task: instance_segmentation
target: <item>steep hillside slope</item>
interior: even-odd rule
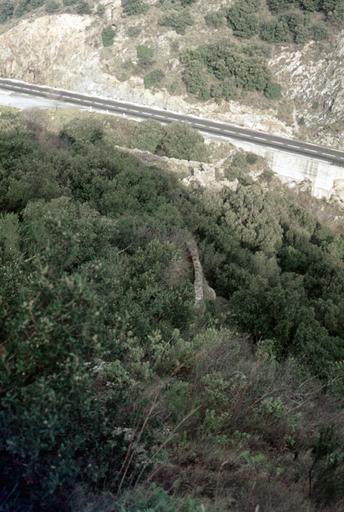
[[[194,181],[187,184],[173,174],[141,161],[110,143],[105,127],[90,118],[70,121],[53,134],[17,113],[5,110],[0,117],[0,477],[0,512],[338,512],[343,510],[344,432],[344,296],[344,230],[338,224],[336,232],[318,220],[306,195],[301,200],[282,189],[268,187],[269,174],[260,183],[241,170],[262,167],[252,154],[233,154],[223,170],[230,184],[211,190]],[[177,131],[184,137],[173,137],[176,127],[164,128],[157,152],[189,158],[206,150],[199,134],[178,124]],[[142,125],[132,127],[132,145],[144,141],[153,149],[152,124],[143,135]]]

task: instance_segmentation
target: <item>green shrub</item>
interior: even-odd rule
[[[105,12],[105,6],[101,4],[100,3],[97,7],[96,14],[101,17],[104,16]]]
[[[322,8],[326,15],[328,20],[335,23],[340,24],[344,21],[344,0],[323,0],[323,4]]]
[[[172,28],[174,30],[179,34],[184,35],[188,27],[193,25],[194,21],[189,11],[187,10],[177,12],[173,12],[163,17],[159,20],[159,25]]]
[[[269,99],[273,100],[277,100],[281,98],[282,94],[282,89],[280,85],[276,83],[269,83],[264,90],[264,95]]]
[[[321,10],[323,0],[299,0],[300,6],[303,9],[307,11],[313,12]]]
[[[59,10],[60,6],[61,7],[59,2],[56,0],[48,0],[46,4],[46,11],[49,13],[53,13]]]
[[[11,0],[5,0],[5,1],[1,3],[0,10],[0,23],[5,23],[8,19],[12,17],[14,12],[14,6]]]
[[[154,62],[154,50],[151,48],[144,45],[140,45],[136,47],[136,51],[138,60],[138,64],[140,68],[147,68],[151,66]]]
[[[164,134],[164,130],[162,126],[157,121],[149,120],[147,121],[143,121],[138,124],[134,132],[133,137],[133,147],[143,150],[149,151],[154,154],[161,143],[162,138]]]
[[[231,509],[254,510],[260,502],[277,511],[283,502],[285,512],[305,512],[314,508],[340,510],[343,498],[343,423],[341,414],[344,385],[344,266],[344,236],[337,223],[334,233],[313,215],[316,206],[323,217],[327,207],[314,201],[307,210],[303,199],[254,182],[248,185],[245,173],[256,158],[240,151],[231,160],[228,172],[235,171],[245,186],[216,190],[182,185],[173,174],[143,164],[129,153],[115,149],[106,127],[127,130],[131,146],[185,159],[206,158],[206,146],[200,134],[186,125],[172,124],[164,127],[150,121],[131,126],[111,120],[93,123],[88,116],[68,122],[59,135],[25,129],[21,114],[5,113],[0,136],[0,391],[0,498],[5,512],[38,510],[79,511],[195,511]],[[195,311],[194,270],[186,244],[190,240],[197,246],[204,276],[218,295],[200,318]],[[202,54],[202,65],[214,67],[213,52]]]
[[[271,76],[263,60],[240,52],[239,48],[235,45],[230,44],[226,42],[221,42],[216,44],[202,47],[192,50],[187,51],[181,58],[184,68],[183,79],[189,92],[197,95],[203,99],[207,99],[211,95],[214,97],[223,97],[228,98],[235,97],[237,91],[264,91],[271,82]],[[212,76],[213,86],[208,85],[208,79],[210,83],[210,76]],[[218,81],[214,85],[214,79]]]
[[[208,100],[210,97],[210,86],[207,75],[203,65],[199,61],[195,60],[187,63],[184,69],[182,77],[187,89],[189,93],[197,96],[203,100]],[[222,91],[221,94],[222,97]]]
[[[44,5],[44,0],[19,0],[15,3],[13,15],[17,17],[19,17],[23,15],[27,12],[29,12],[38,8]]]
[[[205,22],[208,27],[217,29],[218,28],[222,27],[224,24],[225,16],[224,18],[224,13],[221,11],[213,11],[215,12],[208,13],[205,17]]]
[[[148,73],[144,78],[144,84],[145,88],[154,88],[160,84],[163,79],[165,75],[160,69],[155,69]]]
[[[289,29],[289,27],[285,19],[279,18],[266,23],[263,23],[261,27],[260,34],[261,38],[265,41],[271,43],[292,42],[292,35]]]
[[[138,37],[138,35],[142,32],[142,28],[137,26],[131,26],[130,28],[129,26],[127,33],[128,37],[132,37],[133,38]]]
[[[160,153],[171,158],[176,158],[188,160],[196,160],[201,161],[206,158],[206,147],[202,135],[196,130],[186,124],[178,123],[171,123],[165,128],[163,137],[158,149]]]
[[[297,0],[267,0],[268,5],[271,12],[274,13],[279,13],[288,9],[293,6],[297,4]]]
[[[228,10],[226,15],[229,27],[232,28],[234,35],[245,38],[250,38],[258,33],[258,19],[256,14],[259,6],[259,0],[242,0],[234,4],[235,5]]]
[[[111,26],[110,26],[103,28],[101,35],[104,48],[105,47],[113,46],[112,45],[114,40],[115,32]]]
[[[293,41],[298,44],[304,43],[312,37],[312,28],[309,17],[296,13],[294,14],[288,14],[282,15],[270,22],[262,25],[261,30],[261,38],[269,42],[284,42]]]
[[[207,509],[198,501],[190,497],[184,497],[170,496],[163,488],[153,485],[147,488],[142,487],[130,492],[125,493],[119,500],[119,508],[118,512],[176,512],[177,510],[183,512],[207,512]]]
[[[253,165],[257,162],[259,158],[255,153],[249,152],[247,153],[246,154],[246,160],[249,165]]]
[[[144,14],[149,10],[149,6],[146,4],[141,0],[121,0],[121,1],[123,12],[126,16],[130,16],[135,15]]]
[[[311,27],[312,36],[315,41],[319,41],[324,40],[328,38],[328,31],[325,25],[323,24],[316,24]]]
[[[83,0],[80,0],[76,6],[76,10],[77,14],[83,15],[87,15],[91,14],[91,8],[88,2]]]

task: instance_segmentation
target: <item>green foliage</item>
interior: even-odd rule
[[[344,4],[343,0],[268,0],[268,5],[272,13],[279,13],[283,11],[288,10],[293,7],[298,7],[303,10],[313,13],[318,11],[323,12],[328,20],[335,23],[341,23],[344,19]]]
[[[154,361],[156,348],[153,331],[172,340],[175,329],[183,330],[192,315],[192,282],[175,282],[172,288],[167,279],[171,262],[178,254],[179,248],[159,234],[167,228],[173,231],[180,222],[180,215],[168,197],[175,194],[168,178],[155,169],[138,169],[136,161],[122,160],[120,155],[104,145],[97,129],[73,123],[61,133],[62,148],[43,149],[33,135],[9,134],[1,137],[2,203],[6,209],[21,209],[21,223],[13,213],[2,217],[0,223],[0,254],[1,268],[0,289],[2,334],[6,337],[6,360],[1,360],[0,385],[2,390],[0,451],[5,454],[9,488],[13,484],[26,493],[26,481],[30,482],[29,503],[34,504],[49,503],[62,487],[80,482],[99,487],[120,471],[135,423],[135,416],[145,401],[133,402],[138,383],[147,380],[153,371],[148,360]],[[143,439],[136,449],[132,463],[140,472],[146,448]],[[35,179],[34,186],[27,186],[31,179],[26,170],[31,168]],[[51,171],[45,178],[49,188],[43,183],[48,163]],[[24,185],[28,193],[17,195]],[[15,152],[9,158],[9,143]]]
[[[148,73],[144,78],[144,84],[146,88],[154,88],[160,84],[164,77],[165,76],[161,69],[155,69]]]
[[[13,13],[15,17],[19,17],[25,14],[26,13],[36,9],[44,5],[44,0],[19,0],[15,3],[14,7],[14,11]]]
[[[5,1],[1,3],[0,10],[0,23],[5,23],[8,19],[12,17],[14,12],[14,6],[12,1],[10,0],[3,0]]]
[[[138,65],[142,68],[147,68],[151,66],[154,62],[154,50],[151,48],[144,45],[140,45],[136,47],[137,56],[138,60]]]
[[[187,90],[190,94],[194,95],[203,100],[208,100],[210,97],[210,86],[208,77],[205,69],[201,62],[195,59],[189,59],[185,66],[183,73],[183,80],[186,86]],[[222,88],[221,88],[219,96],[222,96]]]
[[[312,36],[315,41],[319,41],[324,40],[328,38],[328,31],[325,24],[321,23],[323,24],[316,24],[312,26],[311,31],[312,29]]]
[[[225,510],[235,497],[237,510],[254,510],[257,503],[268,503],[277,511],[283,495],[287,512],[305,512],[314,506],[339,507],[343,496],[343,426],[338,404],[330,389],[343,397],[344,325],[344,299],[343,234],[326,229],[292,197],[241,179],[237,190],[185,189],[174,176],[143,164],[108,144],[102,125],[84,119],[68,123],[58,136],[17,127],[0,131],[0,424],[0,499],[7,504],[5,510],[57,510],[64,512],[83,510],[164,511]],[[133,129],[133,146],[171,157],[195,159],[207,153],[201,134],[184,125],[142,122]],[[219,299],[207,308],[200,322],[194,310],[194,271],[184,241],[192,237],[197,244],[205,276]],[[231,159],[229,171],[247,172],[257,159],[241,151]],[[75,494],[84,489],[84,499],[77,504]],[[195,498],[187,495],[190,487]]]
[[[103,140],[103,134],[104,136],[102,125],[98,122],[94,120],[74,119],[64,126],[60,133],[61,139],[70,144],[77,146],[81,145],[94,144]]]
[[[303,43],[312,38],[321,39],[326,38],[326,33],[321,25],[311,25],[310,20],[307,16],[299,14],[290,14],[286,15],[282,15],[278,18],[262,26],[261,33],[261,37],[268,42],[285,42],[292,41],[298,44]]]
[[[328,427],[321,429],[317,438],[314,444],[312,454],[313,464],[310,471],[310,479],[311,487],[310,491],[318,502],[329,504],[343,498],[344,492],[342,478],[342,474],[344,463],[343,438],[341,432],[336,432],[333,425]]]
[[[296,4],[297,0],[267,0],[268,5],[271,12],[274,13],[278,13],[288,9],[292,6]]]
[[[196,500],[190,497],[181,498],[176,496],[170,496],[165,490],[157,486],[153,485],[148,488],[140,488],[131,493],[126,493],[119,501],[119,512],[174,512],[179,509],[182,512],[207,512],[207,509],[200,503]]]
[[[104,5],[100,4],[97,7],[96,14],[100,17],[104,16],[105,12],[105,8]]]
[[[141,0],[121,0],[121,1],[123,12],[126,16],[130,16],[144,14],[149,10],[149,6],[146,4]]]
[[[159,25],[172,28],[177,34],[184,35],[188,27],[193,25],[194,21],[188,9],[185,9],[181,11],[175,11],[162,17],[159,21]]]
[[[203,137],[198,131],[182,123],[170,123],[165,129],[164,136],[159,146],[158,151],[171,158],[178,158],[188,160],[203,160],[206,154],[206,150]]]
[[[189,92],[198,96],[203,99],[208,99],[210,96],[228,99],[236,95],[238,91],[260,91],[264,92],[270,89],[273,83],[269,72],[263,60],[245,53],[240,53],[239,47],[226,42],[223,42],[212,45],[201,47],[195,50],[189,50],[181,57],[185,67],[183,79]]]
[[[222,11],[215,11],[210,13],[205,16],[205,21],[206,25],[210,28],[214,28],[216,29],[222,27],[224,24],[225,19],[224,14]]]
[[[245,0],[234,3],[234,6],[229,9],[226,16],[227,18],[228,24],[233,31],[234,35],[245,38],[249,38],[253,36],[258,33],[258,18],[256,14],[259,8],[260,0]]]
[[[342,0],[323,0],[322,8],[326,15],[329,20],[334,23],[342,25],[342,24],[344,20],[344,1]]]
[[[143,150],[149,151],[155,154],[161,142],[164,132],[163,128],[157,121],[151,120],[147,120],[139,123],[136,128],[133,135],[133,147]]]
[[[133,26],[131,27],[129,27],[127,33],[128,37],[133,37],[131,38],[139,37],[137,36],[141,33],[142,29],[141,27]]]
[[[258,158],[255,154],[249,153],[239,152],[234,155],[230,162],[229,166],[225,168],[225,177],[231,181],[237,179],[243,185],[252,184],[252,179],[249,175],[249,167],[257,162]]]
[[[260,34],[262,39],[267,42],[272,43],[291,42],[292,36],[290,32],[289,27],[285,19],[286,18],[278,18],[266,23],[262,24],[261,28],[261,32]]]
[[[112,46],[114,40],[115,32],[111,26],[110,26],[103,28],[101,35],[104,48],[105,47]]]
[[[48,0],[46,4],[46,11],[49,13],[53,13],[59,10],[61,6],[59,2],[56,0]]]
[[[280,85],[276,83],[269,83],[266,87],[264,91],[265,96],[270,99],[273,100],[277,100],[281,98],[282,94],[282,89]]]
[[[87,15],[91,14],[91,7],[89,3],[87,1],[81,0],[76,5],[76,13],[80,15]]]

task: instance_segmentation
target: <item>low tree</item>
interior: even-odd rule
[[[206,156],[206,148],[203,137],[199,132],[183,123],[172,123],[165,128],[165,132],[162,140],[158,148],[158,152],[172,158],[176,158],[188,160],[195,160],[202,161]]]

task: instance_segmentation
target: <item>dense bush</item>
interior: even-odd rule
[[[139,37],[137,36],[141,33],[142,29],[141,27],[134,26],[130,26],[132,27],[129,27],[127,33],[128,37],[133,37],[131,38]]]
[[[46,4],[46,10],[48,13],[52,13],[56,12],[60,9],[61,5],[57,0],[48,0]]]
[[[268,5],[272,13],[279,13],[288,10],[293,7],[298,7],[305,11],[311,12],[323,12],[328,20],[334,22],[342,22],[344,19],[344,4],[343,0],[268,0]]]
[[[228,25],[232,28],[234,35],[245,38],[249,38],[253,36],[258,33],[258,21],[257,12],[259,8],[260,0],[243,0],[234,4],[234,6],[228,9],[226,17],[227,17]]]
[[[155,69],[148,73],[144,78],[144,84],[146,88],[154,88],[160,84],[164,77],[165,76],[162,70],[158,69]]]
[[[269,93],[271,87],[273,83],[270,73],[265,65],[264,60],[256,57],[252,57],[246,53],[241,53],[238,47],[234,45],[224,42],[216,44],[202,47],[195,50],[188,51],[181,57],[185,67],[183,78],[189,92],[198,96],[203,99],[208,99],[210,96],[215,97],[223,97],[227,99],[235,96],[236,91],[260,91]],[[213,85],[207,85],[211,83],[207,76],[212,77]],[[218,82],[214,86],[214,78]]]
[[[156,121],[150,120],[146,120],[148,121],[143,121],[138,124],[133,134],[131,142],[133,146],[139,149],[149,151],[152,153],[156,153],[157,149],[159,146],[163,137],[164,131],[163,127]]]
[[[116,508],[135,511],[188,510],[224,511],[234,499],[238,510],[253,510],[258,503],[269,503],[272,511],[307,512],[318,505],[334,511],[342,506],[343,422],[340,410],[344,386],[344,298],[343,234],[325,228],[291,196],[262,188],[259,184],[242,178],[236,191],[226,188],[212,192],[198,187],[186,189],[172,175],[144,165],[109,145],[101,124],[73,121],[58,136],[10,126],[0,133],[0,333],[0,499],[6,512],[14,510],[44,512],[111,511]],[[176,123],[165,127],[146,122],[135,128],[136,143],[167,155],[190,159],[197,157],[206,149],[199,133]],[[219,297],[199,318],[194,308],[193,268],[186,246],[191,238],[199,249],[205,276]],[[245,170],[256,163],[252,155],[241,152],[229,160],[228,171]],[[238,329],[247,331],[251,336],[236,334]]]
[[[186,10],[180,11],[176,11],[166,15],[162,17],[159,21],[159,25],[169,27],[176,31],[176,33],[183,35],[188,27],[193,25],[194,21],[189,11],[185,9]]]
[[[184,124],[180,123],[171,123],[164,129],[164,135],[158,148],[158,152],[171,158],[177,158],[189,160],[203,160],[206,154],[206,150],[203,137],[199,132]]]
[[[112,46],[114,40],[115,32],[111,26],[110,26],[103,28],[101,35],[104,48],[105,47]]]
[[[90,4],[86,1],[85,0],[81,0],[76,4],[75,9],[76,13],[80,15],[88,15],[92,13]]]
[[[225,19],[224,14],[222,11],[215,11],[210,13],[205,16],[205,22],[208,27],[217,29],[218,28],[222,27],[224,24]]]
[[[143,68],[147,68],[151,66],[154,62],[154,50],[151,48],[144,45],[138,45],[136,49],[137,56],[138,62],[139,67]]]
[[[122,7],[124,15],[130,16],[135,15],[144,14],[148,11],[149,7],[147,4],[146,4],[141,0],[121,0]]]

